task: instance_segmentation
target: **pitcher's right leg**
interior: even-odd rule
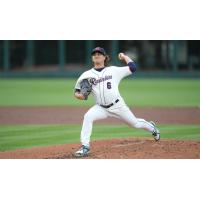
[[[127,106],[123,106],[125,107],[121,107],[119,110],[115,111],[115,115],[116,113],[120,118],[122,120],[130,126],[132,127],[139,128],[143,129],[151,133],[156,141],[158,141],[160,138],[160,133],[158,129],[156,127],[155,123],[151,122],[149,122],[143,119],[137,118],[135,116]]]

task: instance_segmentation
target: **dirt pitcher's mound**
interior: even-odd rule
[[[188,141],[166,140],[162,140],[156,143],[153,139],[139,138],[141,139],[133,138],[127,139],[118,139],[98,141],[93,141],[91,145],[91,154],[86,158],[105,159],[140,159],[144,158],[148,159],[161,158],[170,158],[168,159],[176,158],[183,159],[196,158],[200,158],[200,141]],[[43,147],[28,149],[24,149],[13,151],[0,152],[0,158],[49,158],[54,159],[58,158],[65,159],[71,159],[75,158],[73,154],[79,146],[79,144],[68,144],[64,145],[59,145],[55,146]]]

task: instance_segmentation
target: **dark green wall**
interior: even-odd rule
[[[118,41],[108,40],[97,40],[93,41],[89,40],[81,40],[59,41],[54,40],[48,41],[49,40],[41,41],[14,41],[0,41],[0,70],[5,76],[9,76],[10,73],[19,73],[23,74],[28,72],[36,75],[38,71],[48,74],[52,71],[59,71],[66,72],[66,74],[76,74],[77,71],[81,71],[92,66],[90,54],[93,47],[99,46],[104,47],[111,58],[111,65],[121,65],[117,58],[117,54],[120,52],[125,52],[137,62],[139,71],[160,71],[178,73],[182,71],[186,72],[187,71],[194,72],[200,70],[200,41],[173,41],[155,40],[157,41],[149,40],[122,40]]]

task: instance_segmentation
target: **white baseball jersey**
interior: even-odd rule
[[[118,99],[123,100],[119,93],[118,86],[121,80],[125,77],[133,73],[131,71],[129,67],[130,66],[121,67],[111,66],[109,67],[105,67],[102,71],[98,71],[93,68],[85,72],[79,77],[75,86],[75,89],[80,89],[80,82],[84,79],[88,79],[92,86],[92,91],[91,93],[94,97],[97,105],[108,105],[115,102]]]
[[[96,105],[90,108],[84,116],[84,118],[81,133],[81,141],[82,145],[89,146],[90,144],[90,138],[92,133],[93,121],[105,119],[108,117],[114,117],[119,119],[127,124],[132,127],[138,128],[142,128],[153,134],[154,126],[150,123],[145,120],[140,118],[136,118],[135,116],[128,107],[125,103],[123,99],[120,95],[118,88],[118,86],[121,80],[132,73],[129,66],[121,67],[112,66],[110,67],[106,67],[100,71],[98,71],[93,68],[83,73],[79,78],[74,88],[80,90],[80,82],[84,79],[88,79],[92,86],[92,92],[91,92],[94,97],[96,101]],[[113,104],[111,107],[106,108],[101,105],[108,105]],[[117,98],[120,101],[116,102]]]

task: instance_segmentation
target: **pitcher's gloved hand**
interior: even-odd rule
[[[85,98],[86,101],[88,99],[88,95],[90,94],[92,90],[92,86],[91,85],[87,79],[83,79],[80,83],[80,85],[81,91],[80,91],[83,95]]]

